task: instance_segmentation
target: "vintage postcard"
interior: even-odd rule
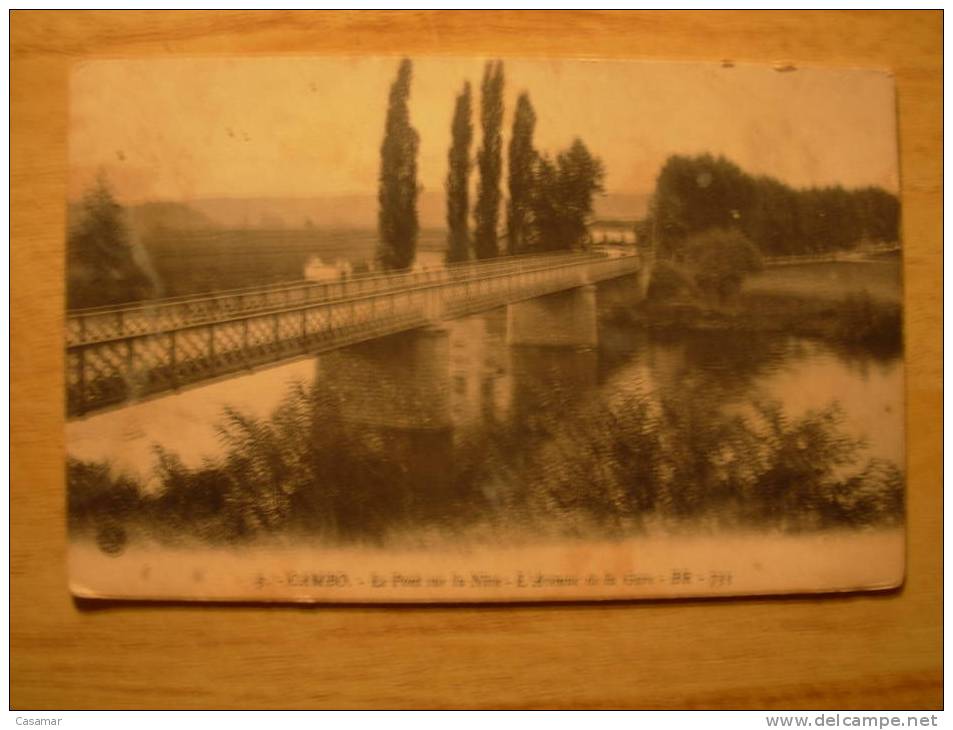
[[[70,587],[76,596],[96,598],[356,602],[438,602],[591,600],[888,589],[903,582],[905,480],[900,209],[893,77],[884,71],[693,63],[497,59],[276,57],[90,61],[76,67],[71,77],[65,367]]]

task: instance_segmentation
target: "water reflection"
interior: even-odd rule
[[[850,357],[817,342],[769,333],[653,332],[604,322],[599,350],[506,346],[504,313],[498,311],[324,355],[308,364],[270,413],[244,407],[236,397],[215,420],[215,437],[206,439],[202,461],[184,459],[168,441],[151,461],[154,488],[86,460],[70,462],[70,513],[75,537],[107,530],[114,536],[118,520],[132,533],[162,540],[198,539],[219,543],[277,534],[306,536],[328,543],[418,541],[463,537],[498,542],[570,535],[625,535],[684,523],[800,530],[829,526],[889,524],[902,518],[902,419],[900,360]],[[142,424],[146,439],[172,431],[166,421],[158,432]]]
[[[512,383],[512,428],[518,434],[537,434],[546,432],[550,421],[562,418],[572,419],[578,411],[580,405],[586,403],[596,389],[599,377],[598,353],[595,349],[551,348],[522,346],[511,348],[509,360]]]

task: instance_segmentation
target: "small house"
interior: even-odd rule
[[[634,246],[637,240],[636,233],[636,220],[596,220],[589,225],[589,237],[591,245],[627,245]]]

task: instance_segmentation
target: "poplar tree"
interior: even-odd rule
[[[534,175],[537,154],[533,146],[533,137],[536,121],[536,115],[527,93],[523,91],[518,98],[514,118],[508,156],[509,174],[508,182],[509,194],[507,224],[507,251],[510,255],[526,252],[530,244],[531,209]]]
[[[471,116],[471,88],[469,82],[465,82],[462,92],[457,96],[452,124],[452,142],[448,155],[448,172],[445,185],[447,197],[446,201],[447,209],[448,239],[447,262],[467,261],[470,257],[470,240],[468,223],[469,205],[470,148],[473,135]]]
[[[477,200],[474,211],[475,224],[474,237],[475,258],[482,259],[495,257],[499,254],[497,230],[500,202],[500,182],[502,170],[502,144],[503,92],[504,88],[503,65],[501,61],[491,61],[486,63],[482,85],[481,106],[482,146],[478,154],[478,165],[480,174]]]
[[[415,256],[419,228],[417,210],[417,154],[420,136],[410,123],[408,105],[412,75],[412,65],[410,59],[403,59],[399,65],[397,77],[390,89],[384,137],[381,147],[381,161],[379,181],[379,237],[377,260],[383,269],[404,269],[411,265]]]

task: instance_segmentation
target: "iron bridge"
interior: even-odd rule
[[[395,273],[330,282],[303,282],[141,302],[129,305],[69,311],[66,318],[66,385],[69,418],[296,357],[320,353],[391,334],[608,279],[637,273],[642,265],[637,253],[612,256],[596,252],[507,257],[452,265],[431,270]]]

